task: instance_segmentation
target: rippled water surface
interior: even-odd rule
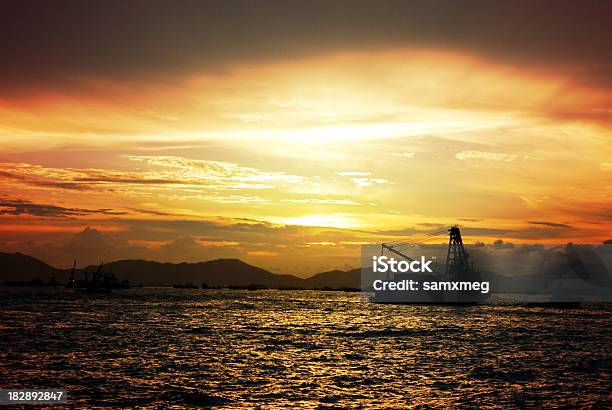
[[[62,289],[0,288],[0,388],[64,388],[69,390],[69,402],[78,406],[217,407],[402,407],[426,404],[437,406],[581,406],[612,407],[612,308],[594,306],[571,310],[499,306],[447,307],[370,304],[354,293],[301,291],[225,291],[215,290],[139,289],[117,291],[110,295],[87,296]]]

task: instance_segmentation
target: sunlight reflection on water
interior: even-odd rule
[[[0,289],[0,388],[25,388],[60,387],[68,389],[70,403],[78,405],[170,407],[201,406],[405,407],[426,404],[443,407],[466,406],[611,406],[610,388],[612,337],[609,330],[612,326],[610,307],[587,307],[575,310],[516,307],[446,307],[369,304],[353,293],[301,291],[226,291],[212,290],[138,289],[118,291],[110,295],[89,296],[62,289]]]

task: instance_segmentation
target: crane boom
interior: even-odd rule
[[[414,260],[401,252],[397,250],[392,246],[386,245],[388,244],[383,243],[382,245],[381,243],[382,250],[386,249],[408,260],[408,261],[412,261]]]

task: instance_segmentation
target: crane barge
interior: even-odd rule
[[[459,226],[454,226],[443,230],[429,233],[413,239],[388,242],[380,244],[381,256],[386,252],[398,256],[410,264],[419,262],[402,250],[408,246],[426,243],[439,237],[449,235],[447,255],[442,272],[440,267],[426,270],[416,271],[386,272],[386,280],[379,279],[379,288],[374,284],[374,297],[370,300],[380,303],[402,303],[463,305],[480,303],[489,296],[489,282],[480,282],[480,276],[476,270],[468,252],[465,248]],[[421,265],[424,260],[421,255]]]

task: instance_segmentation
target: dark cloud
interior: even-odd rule
[[[418,223],[417,225],[425,228],[429,228],[429,230],[418,229],[414,227],[410,228],[397,229],[391,230],[380,230],[372,232],[380,235],[387,236],[412,237],[415,239],[424,235],[433,236],[437,236],[437,234],[441,234],[448,229],[448,225],[441,224],[435,223]],[[368,232],[367,230],[362,232]]]
[[[528,221],[528,224],[533,225],[543,226],[547,227],[558,228],[573,229],[573,227],[569,225],[565,224],[548,222],[538,221]]]
[[[131,244],[126,238],[116,235],[110,235],[94,228],[86,227],[85,229],[70,237],[65,240],[58,245],[52,245],[46,248],[43,254],[47,260],[54,261],[58,266],[65,265],[67,261],[71,261],[77,259],[80,266],[95,264],[105,261],[111,261],[121,259],[142,259],[151,257],[149,249],[143,246]]]
[[[505,242],[502,240],[497,240],[493,242],[492,247],[495,249],[510,249],[514,248],[514,244]]]
[[[506,229],[492,228],[467,227],[461,227],[461,232],[464,237],[471,236],[496,236],[511,237],[516,231]]]
[[[201,261],[219,258],[239,258],[244,256],[243,250],[234,246],[207,246],[202,244],[192,237],[184,236],[164,244],[157,250],[151,252],[156,260],[160,260],[176,262],[191,261]]]
[[[183,181],[168,179],[135,178],[124,177],[118,176],[93,176],[91,177],[85,177],[75,178],[75,181],[83,182],[100,183],[134,184],[155,185],[176,184],[185,183]]]
[[[438,223],[419,223],[416,225],[428,228],[442,228],[446,227],[446,225]]]
[[[230,221],[221,219],[204,220],[182,219],[167,220],[159,219],[155,220],[121,219],[122,225],[131,238],[139,240],[158,240],[167,241],[176,239],[177,235],[188,237],[203,238],[214,241],[234,241],[245,243],[290,244],[312,242],[319,242],[323,240],[355,240],[356,234],[340,229],[329,228],[327,229],[315,228],[293,225],[274,225],[263,221],[243,222]]]
[[[20,182],[26,185],[37,187],[62,189],[79,191],[94,190],[99,190],[101,187],[113,184],[155,185],[168,185],[184,183],[187,181],[172,180],[170,179],[150,178],[143,176],[139,177],[135,176],[130,177],[118,175],[107,175],[101,174],[95,171],[85,169],[79,171],[82,173],[92,173],[92,176],[82,177],[76,177],[67,175],[63,178],[72,178],[72,180],[54,180],[48,179],[43,175],[36,175],[37,170],[33,165],[29,175],[19,174],[0,170],[0,179],[6,179]],[[197,181],[188,183],[198,184]],[[1,166],[6,164],[0,164]]]
[[[516,247],[516,251],[514,251],[518,254],[523,254],[535,252],[542,252],[546,249],[545,248],[543,244],[523,244],[521,245]]]
[[[515,279],[520,278],[573,278],[578,277],[586,279],[592,283],[608,286],[612,285],[612,246],[600,245],[575,245],[571,244],[547,246],[535,243],[517,245],[499,240],[489,244],[480,243],[465,246],[477,271],[486,278],[495,282],[500,278],[506,289],[523,289],[519,292],[508,293],[529,293],[532,289],[528,289],[532,282]],[[405,251],[409,255],[422,255],[430,258],[434,257],[443,264],[446,257],[447,245],[437,244],[424,244],[415,249]],[[504,283],[504,278],[511,279]],[[508,286],[512,281],[514,285]]]
[[[128,209],[137,213],[142,214],[160,216],[178,216],[177,214],[173,214],[161,211],[159,211],[148,209],[143,209],[129,207],[125,209]]]
[[[269,173],[252,168],[242,167],[232,163],[195,160],[179,157],[130,157],[140,160],[150,160],[156,165],[171,168],[169,172],[175,178],[165,178],[163,172],[151,170],[147,171],[124,171],[81,168],[56,168],[39,166],[25,163],[0,163],[0,179],[15,181],[24,185],[39,187],[61,188],[75,190],[109,190],[115,188],[124,189],[128,185],[158,186],[171,185],[190,185],[197,187],[234,190],[247,189],[254,178],[261,177],[261,182],[268,182],[272,179],[289,182],[300,181],[307,178],[294,175],[290,175],[279,172]]]
[[[97,209],[68,208],[54,205],[33,203],[25,200],[20,200],[0,199],[0,215],[29,215],[41,217],[76,217],[96,214],[113,215],[125,215],[127,212],[116,211],[107,208]]]
[[[441,233],[448,225],[432,223],[422,223],[416,225],[421,226],[426,226],[430,228],[437,228],[425,231],[421,229],[409,228],[390,230],[381,230],[370,232],[381,236],[400,237],[413,237],[415,240],[417,236]],[[465,227],[461,225],[461,230],[463,237],[476,236],[491,236],[512,237],[517,231],[505,229],[493,228]]]
[[[159,242],[160,246],[146,246],[134,238],[133,232],[110,232],[88,226],[76,233],[59,238],[47,243],[34,243],[22,242],[14,249],[36,257],[58,267],[67,267],[74,260],[78,260],[78,266],[84,266],[125,259],[139,259],[178,263],[183,262],[197,262],[221,258],[244,258],[247,251],[253,247],[247,243],[243,246],[201,243],[196,238],[173,232],[173,239]]]
[[[545,246],[541,244],[527,244],[516,246],[511,249],[501,249],[493,245],[482,249],[472,249],[471,254],[477,265],[483,271],[512,278],[529,276],[533,278],[582,278],[595,285],[611,286],[612,282],[612,252],[601,245],[575,245],[570,243],[566,245]],[[510,287],[521,288],[529,294],[530,282],[515,281]]]
[[[467,238],[480,236],[513,239],[526,239],[535,241],[553,238],[557,239],[564,238],[570,238],[576,235],[577,230],[572,226],[564,224],[541,221],[530,221],[527,228],[510,229],[461,226],[461,230],[464,241]],[[391,237],[403,237],[401,236],[410,237],[425,233],[433,232],[435,231],[424,231],[413,228],[406,228],[406,229],[379,231],[373,232],[379,235],[387,235]],[[508,245],[505,241],[503,245]],[[588,232],[583,233],[586,236]]]
[[[28,185],[46,188],[56,188],[63,189],[80,191],[89,189],[88,186],[80,183],[59,181],[44,180],[16,174],[9,172],[0,170],[0,178],[13,180],[21,182]]]
[[[543,65],[550,69],[569,70],[577,81],[610,83],[612,68],[611,2],[592,0],[582,2],[563,0],[495,2],[482,0],[421,2],[401,1],[279,1],[254,2],[245,0],[207,1],[185,0],[178,2],[144,0],[91,2],[77,0],[45,2],[30,0],[3,1],[0,16],[3,38],[0,47],[3,62],[0,66],[0,86],[5,90],[61,86],[73,78],[95,76],[125,79],[142,79],[152,75],[161,80],[195,70],[218,70],[235,63],[302,56],[342,50],[391,48],[401,46],[429,47],[471,52],[514,64]]]

